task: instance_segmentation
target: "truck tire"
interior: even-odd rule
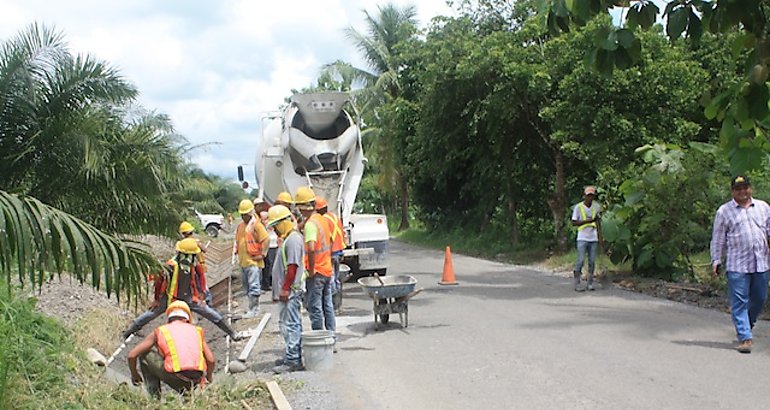
[[[208,224],[210,225],[206,226],[205,230],[208,235],[212,237],[217,237],[219,232],[220,227],[215,224]]]

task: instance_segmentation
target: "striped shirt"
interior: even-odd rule
[[[767,237],[770,233],[770,206],[764,201],[752,198],[749,207],[741,208],[735,200],[725,203],[718,209],[714,220],[712,238],[710,246],[712,264],[720,264],[724,256],[726,260],[726,271],[745,273],[764,272],[770,270],[770,251],[768,247]]]

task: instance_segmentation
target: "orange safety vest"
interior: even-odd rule
[[[314,273],[318,273],[324,276],[331,277],[333,273],[333,268],[331,262],[331,253],[330,236],[328,232],[328,224],[326,219],[321,215],[315,212],[306,223],[312,223],[317,227],[318,233],[317,239],[315,242],[315,266],[314,264],[315,272],[308,272],[311,277]],[[308,255],[306,252],[305,257],[305,268],[309,269],[308,259]]]
[[[343,234],[341,219],[334,214],[328,211],[322,216],[327,220],[329,229],[331,233],[331,252],[333,253],[341,251],[345,249],[346,245],[344,239],[344,232]]]
[[[182,371],[200,371],[205,372],[207,368],[203,350],[204,331],[201,327],[195,326],[180,320],[178,320],[161,326],[156,329],[156,337],[158,349],[164,358],[164,368],[167,372],[174,373]]]
[[[179,282],[177,277],[180,273],[178,262],[173,258],[165,263],[173,269],[171,275],[169,283],[167,284],[166,291],[168,298],[168,304],[177,299]],[[191,279],[190,283],[191,289],[191,293],[193,302],[198,302],[202,300],[200,297],[201,290],[198,289],[198,276],[202,276],[202,274],[198,269],[199,264],[195,263],[191,268]],[[205,286],[205,279],[204,277],[202,285]]]
[[[258,239],[255,232],[253,223],[259,223],[256,217],[252,217],[248,224],[240,223],[236,232],[236,243],[238,243],[245,239],[247,252],[250,256],[259,256],[263,255],[262,244]],[[236,247],[236,254],[239,248]]]

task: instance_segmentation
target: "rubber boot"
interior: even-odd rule
[[[250,295],[248,296],[249,302],[249,309],[243,316],[243,318],[252,318],[258,315],[259,309],[259,296]]]
[[[237,341],[241,339],[240,335],[233,330],[226,322],[223,318],[214,324],[218,327],[228,335],[229,335],[232,340]]]
[[[578,292],[579,292],[586,290],[580,287],[581,276],[581,272],[577,271],[573,271],[574,281],[574,290]]]
[[[594,289],[593,283],[594,281],[594,276],[593,272],[589,272],[587,281],[586,290],[591,291],[595,290]]]

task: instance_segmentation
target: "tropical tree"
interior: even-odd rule
[[[337,62],[326,65],[320,77],[342,78],[346,84],[363,84],[363,88],[356,93],[356,101],[361,107],[362,114],[367,119],[365,122],[369,127],[380,128],[372,148],[380,152],[378,156],[383,161],[379,165],[381,180],[378,187],[400,202],[400,230],[409,228],[409,183],[401,168],[393,139],[399,137],[392,135],[389,129],[381,128],[381,113],[380,107],[400,97],[402,93],[402,86],[398,80],[402,61],[399,46],[416,34],[416,9],[413,5],[401,8],[391,3],[382,6],[378,6],[378,11],[375,16],[364,10],[367,32],[364,34],[350,27],[345,32],[347,37],[358,48],[367,64],[367,68],[356,68],[345,62]]]
[[[2,203],[0,207],[0,266],[8,282],[16,270],[22,283],[40,284],[49,271],[73,273],[80,280],[86,280],[85,272],[90,272],[92,285],[130,295],[138,293],[143,273],[155,265],[147,249],[130,241],[118,239],[117,234],[152,232],[172,232],[178,220],[178,206],[173,196],[185,182],[187,165],[182,156],[187,143],[173,131],[167,116],[147,112],[132,104],[138,91],[113,68],[87,55],[74,56],[68,51],[62,35],[50,29],[34,24],[0,47],[0,163]]]
[[[731,36],[737,33],[732,43],[732,59],[743,68],[741,81],[723,81],[716,75],[699,87],[707,92],[705,97],[711,100],[705,110],[706,116],[721,122],[720,145],[730,161],[732,171],[736,173],[751,169],[757,169],[766,164],[770,146],[770,117],[768,79],[770,64],[770,34],[769,25],[770,0],[673,0],[667,2],[662,12],[667,36],[675,42],[684,35],[696,43],[702,39],[705,32]],[[610,75],[615,68],[626,69],[633,67],[640,61],[643,42],[638,38],[638,28],[648,29],[655,24],[661,11],[654,0],[540,0],[541,22],[552,33],[567,32],[577,26],[582,26],[596,15],[609,13],[620,8],[622,18],[619,26],[611,26],[596,35],[587,61],[599,72]]]

